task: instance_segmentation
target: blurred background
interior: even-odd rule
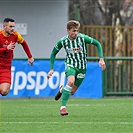
[[[107,69],[103,74],[103,95],[133,95],[133,32],[133,0],[9,0],[0,0],[0,22],[2,28],[2,22],[5,17],[11,17],[15,19],[18,31],[20,32],[29,45],[33,54],[35,59],[49,59],[52,50],[56,42],[62,37],[66,34],[66,24],[68,20],[73,19],[77,20],[81,23],[81,27],[80,32],[88,35],[100,41],[102,45],[106,63]],[[98,61],[97,55],[97,51],[94,46],[89,45],[87,46],[88,52],[87,50],[88,61]],[[15,54],[14,58],[26,58],[21,47],[17,46],[15,50]],[[65,58],[65,53],[62,49],[57,56],[57,58]]]
[[[102,43],[104,50],[105,56],[133,56],[132,40],[132,36],[133,16],[133,0],[9,0],[0,0],[0,23],[2,23],[5,17],[11,17],[15,19],[16,23],[21,24],[25,24],[27,26],[25,27],[26,33],[22,35],[28,42],[31,48],[35,58],[49,58],[50,54],[46,51],[51,51],[51,50],[55,44],[60,38],[66,34],[66,24],[68,20],[73,19],[80,21],[81,25],[81,31],[97,39]],[[19,47],[15,52],[15,58],[22,58],[26,56],[23,53]],[[90,51],[88,51],[88,55],[95,55],[96,54],[94,50],[90,49]],[[58,57],[65,57],[64,52],[61,52]],[[21,26],[17,29],[21,30]]]

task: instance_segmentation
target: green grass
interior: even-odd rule
[[[130,98],[114,98],[92,99],[84,99],[70,98],[67,105],[67,110],[70,114],[67,116],[60,116],[59,111],[61,100],[55,102],[53,98],[45,98],[43,99],[0,99],[0,133],[132,133],[133,131],[133,100]]]

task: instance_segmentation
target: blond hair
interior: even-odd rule
[[[78,21],[74,20],[71,20],[67,22],[67,29],[69,30],[73,28],[80,28],[80,23]]]

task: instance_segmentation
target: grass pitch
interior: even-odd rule
[[[92,99],[86,99],[70,98],[67,105],[67,110],[70,114],[67,116],[60,116],[59,111],[60,106],[61,104],[61,100],[55,102],[53,98],[45,98],[43,99],[0,99],[0,133],[132,133],[133,131],[133,102],[132,98],[114,98]]]

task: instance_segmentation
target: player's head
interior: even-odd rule
[[[5,18],[3,22],[3,26],[4,30],[7,34],[12,34],[13,31],[14,33],[15,24],[15,20],[11,18]]]
[[[67,26],[67,30],[69,38],[72,39],[72,40],[76,38],[79,31],[80,25],[80,23],[79,22],[74,20],[70,20],[69,22],[68,20]]]

